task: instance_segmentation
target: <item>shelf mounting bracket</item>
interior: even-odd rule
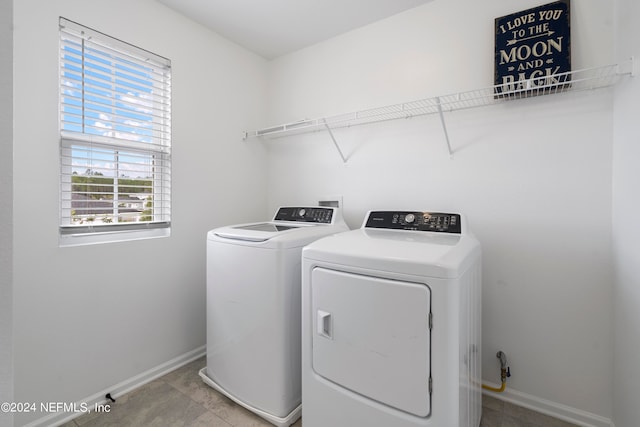
[[[332,131],[328,124],[327,125],[326,119],[323,119],[323,122],[324,126],[329,134],[339,154],[343,161],[343,163],[347,163],[347,159],[340,148],[339,144],[338,144]]]
[[[450,156],[454,155],[453,154],[447,129],[441,102],[440,97],[435,98],[443,130],[448,150]]]

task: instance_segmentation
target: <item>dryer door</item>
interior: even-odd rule
[[[311,285],[311,304],[313,320],[312,343],[312,365],[315,372],[333,383],[381,403],[417,416],[425,417],[430,414],[431,406],[429,381],[430,377],[430,288],[424,284],[392,280],[316,267],[312,270]]]

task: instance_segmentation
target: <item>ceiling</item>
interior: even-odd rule
[[[268,59],[272,59],[317,43],[343,33],[429,2],[433,0],[156,0],[181,14],[207,27],[226,38]]]

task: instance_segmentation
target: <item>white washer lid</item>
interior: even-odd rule
[[[320,238],[333,234],[348,231],[348,227],[344,223],[335,225],[319,224],[306,224],[302,225],[294,223],[274,222],[269,223],[259,223],[243,224],[239,226],[231,226],[218,228],[213,230],[208,233],[208,240],[213,241],[217,241],[232,244],[250,246],[261,246],[267,248],[279,248],[302,247]],[[272,224],[279,227],[288,227],[279,231],[264,231],[257,229],[251,229],[252,226],[263,225],[265,224]]]
[[[218,229],[214,230],[215,235],[223,238],[249,241],[260,242],[265,241],[275,237],[281,232],[305,226],[306,225],[291,225],[282,223],[270,222],[264,222],[262,223],[254,223],[223,227]]]
[[[324,236],[349,230],[338,208],[330,207],[281,207],[276,212],[273,221],[240,224],[221,227],[210,231],[207,236],[208,240],[216,240],[231,244],[246,245],[260,245],[264,247],[275,248],[301,247]]]

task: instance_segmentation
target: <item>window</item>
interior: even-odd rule
[[[165,236],[169,234],[171,215],[171,66],[169,60],[60,17],[60,168],[61,172],[60,193],[60,229],[61,245],[70,245],[140,238]]]

